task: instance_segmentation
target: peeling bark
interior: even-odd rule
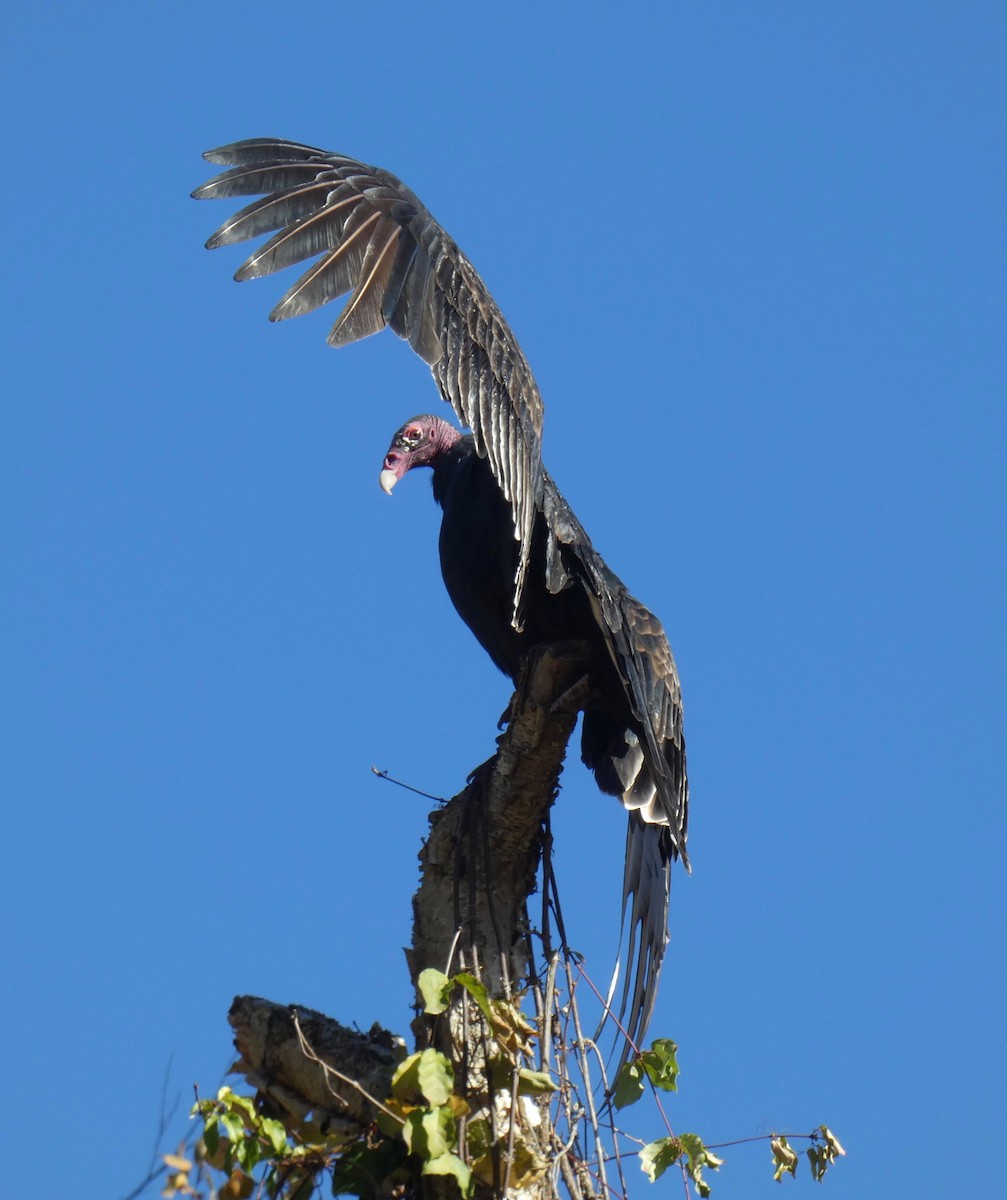
[[[240,1056],[237,1068],[261,1092],[270,1096],[282,1109],[301,1122],[312,1111],[319,1125],[367,1127],[375,1119],[389,1093],[392,1075],[404,1053],[402,1040],[375,1024],[368,1033],[351,1030],[323,1014],[295,1005],[284,1006],[249,995],[234,999],[227,1018],[235,1032],[234,1045]]]
[[[481,967],[483,981],[492,994],[507,994],[511,983],[527,977],[529,965],[527,898],[534,893],[541,854],[542,823],[554,799],[568,741],[576,722],[578,707],[562,703],[569,690],[584,674],[585,646],[577,641],[543,647],[531,656],[522,685],[512,698],[509,723],[494,757],[475,771],[467,788],[430,816],[430,835],[420,854],[421,884],[414,898],[413,944],[409,956],[414,985],[422,968],[435,967],[447,973],[454,950],[454,969]]]
[[[430,816],[430,836],[420,852],[421,882],[413,900],[413,946],[406,952],[414,987],[422,970],[432,966],[449,973],[464,968],[479,976],[491,995],[504,997],[529,975],[532,964],[527,899],[534,893],[542,852],[543,822],[555,797],[566,748],[581,706],[587,647],[581,642],[570,642],[540,647],[529,656],[528,666],[508,710],[508,724],[493,758],[475,770],[466,789]],[[344,1132],[350,1137],[371,1125],[390,1093],[391,1076],[403,1055],[403,1041],[376,1026],[364,1035],[314,1011],[250,997],[238,997],[229,1014],[240,1059],[237,1069],[294,1124],[310,1116],[327,1132]],[[540,1146],[545,1165],[554,1142],[545,1105],[538,1119],[528,1104],[514,1106],[509,1086],[504,1094],[486,1086],[486,1063],[495,1052],[481,1016],[459,1002],[445,1021],[418,1016],[413,1027],[419,1045],[434,1043],[453,1060],[457,1090],[470,1099],[472,1114],[487,1113],[497,1129],[521,1127],[526,1145]],[[479,1195],[490,1197],[504,1193],[506,1137],[494,1153],[494,1184],[480,1183]],[[425,1176],[424,1193],[429,1197],[452,1194],[453,1182]],[[509,1192],[515,1196],[555,1195],[555,1187],[545,1184]]]

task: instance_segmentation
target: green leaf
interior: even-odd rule
[[[440,971],[434,968],[428,968],[421,971],[418,981],[419,989],[424,1002],[424,1011],[430,1015],[438,1015],[444,1012],[449,1006],[451,994],[454,988],[454,981]]]
[[[359,1142],[349,1145],[345,1151],[337,1157],[332,1165],[331,1191],[333,1196],[346,1195],[375,1198],[383,1194],[385,1182],[391,1188],[390,1177],[400,1169],[405,1160],[405,1148],[401,1139],[397,1136],[393,1139],[383,1138],[375,1145]]]
[[[685,1133],[678,1136],[686,1156],[686,1168],[701,1197],[709,1197],[711,1188],[702,1175],[705,1166],[717,1171],[724,1161],[707,1149],[697,1134]]]
[[[218,1146],[212,1155],[207,1155],[205,1159],[208,1166],[218,1171],[229,1171],[233,1163],[232,1143],[228,1139],[224,1138],[219,1140]]]
[[[233,1092],[230,1088],[225,1085],[217,1093],[217,1103],[224,1105],[227,1110],[242,1114],[248,1124],[254,1124],[257,1115],[253,1099]]]
[[[244,1139],[244,1121],[238,1116],[231,1112],[226,1112],[220,1115],[219,1122],[227,1132],[229,1137],[232,1142],[239,1142]]]
[[[447,1104],[454,1090],[454,1075],[451,1063],[442,1053],[429,1047],[420,1054],[417,1069],[417,1080],[421,1091],[428,1103],[434,1106],[441,1106]]]
[[[454,1084],[453,1070],[450,1061],[438,1051],[430,1048],[409,1056],[399,1066],[393,1075],[391,1087],[393,1098],[405,1103],[415,1102],[419,1094],[430,1104],[434,1106],[446,1104],[453,1092]]]
[[[519,1068],[518,1073],[518,1088],[519,1094],[537,1094],[553,1092],[557,1090],[557,1085],[548,1073],[536,1071],[526,1068]]]
[[[663,1090],[673,1092],[677,1091],[677,1078],[679,1071],[676,1055],[678,1047],[672,1039],[657,1039],[652,1044],[651,1049],[643,1053],[640,1060],[653,1085]]]
[[[624,1064],[618,1072],[613,1100],[616,1109],[621,1109],[635,1103],[642,1096],[644,1089],[644,1070],[642,1065],[637,1059]]]
[[[485,1118],[480,1117],[466,1123],[466,1146],[470,1160],[475,1161],[489,1154],[494,1144],[490,1122]]]
[[[280,1121],[269,1118],[263,1118],[260,1122],[260,1131],[267,1139],[272,1149],[274,1156],[284,1156],[288,1148],[286,1129]]]
[[[396,1068],[392,1076],[391,1085],[392,1096],[397,1100],[405,1102],[415,1099],[419,1089],[417,1074],[420,1053],[416,1052],[406,1057]]]
[[[263,1150],[260,1142],[255,1138],[249,1137],[235,1144],[234,1151],[235,1159],[245,1172],[250,1175],[262,1157]]]
[[[403,1129],[403,1138],[409,1151],[425,1160],[431,1160],[451,1152],[456,1144],[456,1122],[446,1108],[433,1109],[416,1110],[408,1114]]]
[[[487,990],[484,985],[469,973],[463,972],[455,975],[455,981],[465,989],[477,1004],[488,1022],[492,1024],[494,1020],[494,1015],[491,1007]]]
[[[683,1148],[678,1138],[672,1137],[665,1137],[644,1146],[639,1153],[641,1168],[651,1182],[655,1181],[672,1165],[680,1158]]]
[[[251,1097],[242,1096],[232,1092],[229,1099],[230,1106],[233,1110],[244,1114],[249,1124],[254,1124],[257,1114],[254,1101]]]
[[[220,1137],[218,1123],[218,1117],[215,1115],[205,1120],[203,1135],[203,1140],[208,1158],[212,1158],[217,1153]]]
[[[456,1155],[452,1153],[446,1153],[424,1163],[421,1174],[426,1175],[449,1175],[455,1178],[463,1197],[470,1197],[474,1189],[472,1173],[466,1164]]]

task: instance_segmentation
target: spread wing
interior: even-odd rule
[[[211,249],[274,234],[245,260],[234,276],[239,281],[268,275],[296,263],[314,260],[271,311],[272,321],[302,315],[350,293],[327,339],[332,346],[344,346],[389,326],[430,365],[441,394],[473,434],[478,453],[486,458],[511,507],[519,548],[513,620],[518,629],[536,510],[541,502],[543,475],[541,460],[542,401],[529,366],[515,338],[477,272],[419,200],[393,174],[344,156],[278,139],[248,139],[205,153],[206,160],[230,168],[191,193],[196,199],[262,196],[225,222],[206,244]]]
[[[547,524],[546,581],[553,593],[574,585],[583,587],[589,599],[600,638],[615,671],[631,719],[620,724],[588,710],[584,719],[583,756],[603,790],[620,795],[629,815],[624,881],[623,920],[629,931],[620,1015],[629,1043],[639,1044],[646,1031],[655,1001],[666,946],[672,860],[680,857],[687,869],[688,786],[681,691],[676,665],[661,622],[635,598],[602,559],[550,477],[546,474],[543,513]],[[602,698],[602,710],[619,710],[618,698]]]

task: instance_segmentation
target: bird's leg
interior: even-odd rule
[[[533,646],[525,657],[516,686],[515,696],[500,722],[511,720],[515,697],[525,694],[529,679],[542,658],[548,655],[576,666],[583,664],[584,672],[568,687],[551,699],[542,696],[540,701],[551,715],[572,715],[582,711],[593,694],[593,685],[589,667],[592,655],[589,643],[577,639],[554,643],[541,643]]]
[[[594,691],[590,674],[586,672],[572,685],[552,701],[548,710],[552,715],[565,715],[580,712],[587,708]]]
[[[546,707],[551,715],[573,715],[585,710],[596,693],[591,668],[593,653],[589,642],[580,640],[569,640],[562,642],[535,648],[540,652],[550,651],[554,656],[564,659],[575,668],[579,667],[584,670],[572,683],[549,701]]]
[[[518,698],[528,694],[529,681],[542,658],[549,654],[568,661],[582,661],[585,667],[584,674],[557,696],[545,703],[546,710],[552,715],[560,716],[574,714],[583,710],[595,693],[590,672],[587,668],[591,660],[591,648],[588,642],[577,639],[554,643],[539,643],[531,647],[524,657],[515,685],[515,690],[506,708],[499,718],[497,725],[498,730],[506,730],[519,710]]]
[[[517,701],[519,697],[527,694],[529,677],[548,648],[548,644],[535,644],[523,657],[517,677],[514,681],[514,691],[506,708],[498,720],[497,726],[498,730],[506,730],[513,719],[518,709]]]

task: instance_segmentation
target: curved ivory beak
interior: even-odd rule
[[[387,495],[391,495],[394,487],[398,480],[398,476],[394,470],[386,468],[381,471],[379,475],[379,486]]]

